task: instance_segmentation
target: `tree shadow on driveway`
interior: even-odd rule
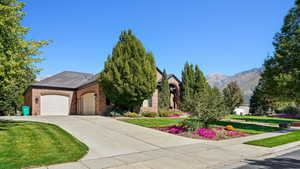
[[[244,166],[239,167],[236,169],[300,169],[300,160],[292,158],[281,157],[277,157],[275,158],[271,158],[263,160],[248,160],[246,161],[248,164]]]

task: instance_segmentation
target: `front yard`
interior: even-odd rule
[[[25,168],[29,167],[47,165],[66,162],[75,161],[79,160],[82,157],[88,152],[88,147],[84,144],[75,138],[71,135],[55,125],[43,123],[36,122],[14,121],[0,120],[0,169],[10,169]]]
[[[272,132],[282,130],[282,128],[256,123],[258,124],[248,124],[248,123],[229,121],[238,117],[236,116],[227,116],[224,120],[213,122],[215,123],[211,124],[209,129],[205,129],[200,127],[194,127],[192,131],[182,127],[178,127],[178,125],[182,125],[181,123],[190,118],[134,118],[118,119],[122,121],[142,126],[151,128],[170,133],[193,138],[208,139],[218,140],[222,139],[226,139],[236,137],[240,137],[255,134],[259,134],[268,132]],[[281,119],[273,119],[274,124],[278,120],[283,120]],[[230,127],[234,127],[231,130]],[[267,118],[270,120],[272,118]],[[227,128],[229,125],[229,129]]]
[[[283,129],[278,127],[278,124],[296,122],[300,122],[300,119],[296,119],[278,118],[272,117],[250,116],[229,115],[224,118],[223,120],[217,121],[211,124],[209,129],[198,128],[194,128],[193,131],[189,131],[182,128],[183,127],[177,127],[180,123],[189,118],[158,118],[160,117],[152,118],[132,118],[118,119],[118,120],[138,125],[155,129],[173,134],[194,138],[219,140],[222,139],[226,139],[234,137],[240,137],[255,134],[260,134],[270,132],[278,131]],[[230,131],[225,131],[227,126],[232,126],[234,130]]]

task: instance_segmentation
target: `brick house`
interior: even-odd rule
[[[108,108],[112,106],[106,98],[102,89],[97,80],[97,75],[85,73],[74,72],[68,71],[64,71],[33,84],[26,90],[24,100],[25,98],[25,105],[31,107],[31,115],[102,115]],[[150,99],[144,101],[140,108],[143,111],[151,111],[158,112],[158,94],[160,83],[162,77],[162,73],[157,67],[157,88]],[[171,109],[177,109],[179,101],[179,92],[180,82],[175,75],[169,75],[168,79],[170,86],[170,99]]]

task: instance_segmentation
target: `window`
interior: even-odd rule
[[[143,107],[152,107],[152,98],[146,100],[144,100],[143,103]]]

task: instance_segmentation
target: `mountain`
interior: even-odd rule
[[[249,104],[249,101],[252,95],[254,89],[256,85],[257,85],[260,78],[261,73],[263,72],[263,68],[255,68],[250,70],[249,70],[238,73],[232,76],[228,76],[217,73],[214,73],[207,76],[208,83],[212,86],[215,87],[220,88],[218,89],[223,90],[227,85],[229,83],[232,81],[237,81],[238,84],[242,90],[244,94],[244,98],[245,104]]]

